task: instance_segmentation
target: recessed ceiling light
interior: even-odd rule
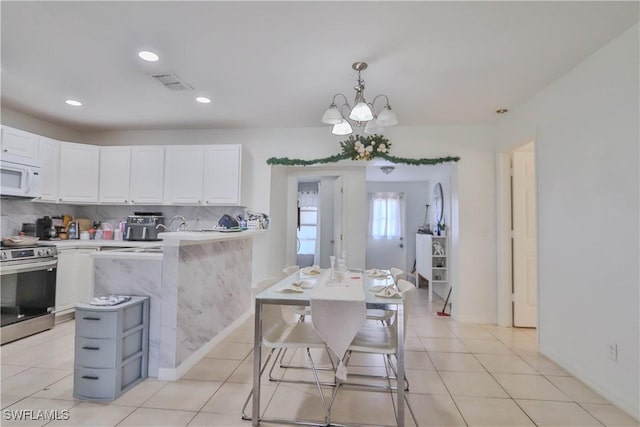
[[[149,62],[155,62],[159,60],[159,56],[155,53],[151,51],[144,51],[144,50],[138,52],[138,56],[142,59]]]
[[[200,103],[207,104],[211,102],[211,99],[207,97],[201,96],[200,96],[196,98],[196,101]]]
[[[71,106],[78,107],[83,105],[82,102],[76,100],[70,99],[68,99],[64,102],[67,104]]]
[[[504,114],[508,112],[508,109],[504,108],[496,110],[496,113],[499,114]]]

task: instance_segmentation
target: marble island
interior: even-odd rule
[[[253,238],[266,231],[244,231],[236,233],[198,232],[173,232],[160,234],[161,246],[156,242],[155,248],[133,248],[100,252],[92,255],[94,267],[94,295],[118,294],[150,296],[149,375],[166,380],[177,380],[201,359],[238,324],[248,316],[251,306],[251,294]]]

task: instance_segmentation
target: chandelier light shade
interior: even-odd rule
[[[354,132],[351,126],[347,120],[343,120],[339,123],[334,125],[332,130],[332,134],[341,136],[348,135]]]
[[[380,169],[384,174],[388,175],[394,171],[395,167],[393,166],[381,166]]]
[[[364,62],[354,62],[352,68],[358,72],[358,76],[357,85],[353,88],[356,91],[353,108],[349,103],[346,96],[341,93],[334,95],[331,104],[322,117],[322,123],[333,125],[332,133],[336,135],[350,135],[353,131],[353,126],[360,127],[364,127],[364,133],[371,134],[378,134],[383,132],[384,127],[398,125],[398,120],[396,114],[392,110],[387,96],[383,94],[378,95],[374,97],[372,102],[367,102],[364,92],[365,88],[365,83],[361,76],[361,72],[368,68],[368,64]],[[377,115],[375,109],[376,100],[383,98],[386,103],[383,108]],[[342,104],[337,104],[336,102],[338,98],[342,98]],[[346,119],[343,111],[348,114]]]

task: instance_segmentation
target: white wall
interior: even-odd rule
[[[640,420],[640,401],[639,340],[640,336],[639,285],[640,281],[639,222],[639,154],[639,26],[636,25],[544,90],[519,109],[512,111],[499,128],[500,149],[505,151],[534,138],[536,147],[538,200],[539,350],[635,417]],[[608,345],[618,343],[618,362],[608,359]]]
[[[81,143],[85,142],[82,133],[67,127],[55,124],[44,120],[38,119],[10,109],[2,107],[0,119],[2,124],[19,129],[55,139],[64,141],[77,142]]]

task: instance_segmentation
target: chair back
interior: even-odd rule
[[[401,279],[405,279],[406,277],[406,275],[401,277],[401,275],[404,275],[404,271],[402,269],[395,267],[391,267],[390,269],[390,273],[392,277],[396,283]]]
[[[415,285],[408,281],[403,279],[400,279],[397,284],[398,291],[402,294],[404,303],[403,311],[404,329],[405,330],[404,337],[406,339],[408,327],[409,313],[412,306],[414,296],[415,296],[416,289]]]
[[[286,277],[300,270],[300,267],[297,265],[291,265],[291,266],[284,267],[282,271],[284,275],[284,277]]]

